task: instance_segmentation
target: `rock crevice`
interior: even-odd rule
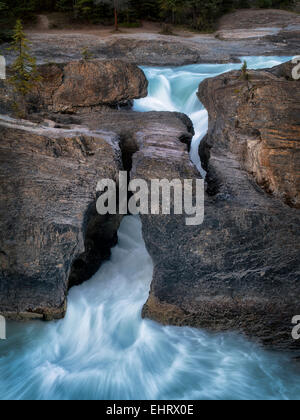
[[[180,114],[151,112],[139,113],[107,109],[101,112],[70,115],[48,113],[44,123],[40,114],[33,118],[41,120],[38,124],[2,116],[0,120],[0,203],[0,250],[1,269],[0,276],[0,313],[11,319],[20,320],[38,318],[49,320],[63,317],[66,310],[66,300],[68,289],[90,278],[110,255],[110,248],[116,244],[120,216],[98,216],[95,206],[97,199],[96,185],[102,179],[118,180],[119,170],[125,170],[131,173],[144,141],[161,140],[156,153],[161,154],[175,142],[179,145],[180,151],[176,165],[181,165],[180,158],[183,152],[188,156],[186,143],[192,139],[192,124],[188,118]]]
[[[300,310],[298,295],[300,277],[299,210],[286,205],[288,196],[296,208],[299,195],[298,147],[300,138],[297,134],[299,125],[299,82],[291,81],[277,74],[285,74],[290,65],[285,65],[271,71],[250,71],[250,81],[243,80],[240,72],[234,72],[204,81],[199,89],[199,97],[209,111],[209,131],[200,148],[203,164],[208,172],[207,183],[208,187],[205,199],[205,220],[201,226],[187,227],[182,217],[173,215],[160,218],[149,216],[142,217],[145,242],[154,262],[154,274],[149,298],[143,310],[143,315],[165,324],[194,326],[218,332],[225,331],[239,331],[272,348],[299,350],[299,344],[291,337],[291,320]],[[165,178],[186,177],[170,156],[167,163],[159,164]],[[148,173],[147,167],[156,165],[156,156],[150,153],[150,145],[146,144],[143,160],[137,170],[147,177]],[[189,156],[181,156],[181,165],[188,164]],[[262,175],[266,178],[268,187],[261,181]],[[259,149],[254,154],[253,142]],[[195,173],[189,176],[197,177]]]
[[[240,72],[232,72],[228,74],[222,75],[215,79],[207,79],[200,86],[198,94],[200,99],[209,111],[210,119],[210,125],[208,135],[200,147],[200,154],[205,167],[209,174],[208,179],[213,183],[218,183],[218,176],[215,165],[209,165],[210,149],[214,149],[214,156],[224,151],[236,155],[242,168],[248,172],[265,191],[278,197],[292,207],[300,208],[300,100],[300,82],[292,79],[292,63],[287,63],[271,70],[259,71],[248,71],[248,80],[244,80]]]
[[[101,179],[118,180],[119,171],[123,170],[122,153],[120,147],[123,131],[134,131],[127,112],[121,113],[127,120],[128,130],[120,125],[120,131],[114,129],[110,123],[111,106],[119,107],[123,103],[146,95],[148,82],[143,72],[135,66],[114,60],[109,62],[74,62],[66,65],[49,64],[39,67],[43,79],[27,100],[30,120],[17,120],[8,116],[0,115],[0,250],[1,269],[0,274],[0,313],[10,319],[42,318],[48,320],[64,317],[66,309],[66,298],[68,289],[90,278],[110,255],[110,248],[116,244],[118,228],[121,220],[119,215],[100,216],[96,210],[97,193],[96,186]],[[0,87],[0,97],[5,98],[1,112],[11,114],[10,104],[14,99],[8,85],[3,82]],[[85,114],[94,122],[103,119],[103,123],[92,128],[88,120],[84,123]],[[101,112],[96,107],[101,104]]]
[[[1,152],[0,163],[1,233],[0,237],[1,251],[0,310],[7,318],[16,319],[32,318],[38,315],[47,319],[59,318],[64,315],[66,307],[66,294],[69,286],[84,281],[98,269],[102,261],[108,256],[110,247],[114,242],[119,222],[118,216],[109,221],[101,219],[91,209],[96,205],[96,185],[99,179],[108,177],[116,180],[120,167],[119,155],[109,142],[117,142],[117,136],[108,133],[105,138],[96,133],[87,130],[85,134],[55,129],[50,129],[32,124],[22,126],[19,121],[10,120],[9,124],[0,120]],[[80,270],[78,265],[79,257],[86,263],[87,274]],[[72,265],[77,259],[75,265],[70,276]]]

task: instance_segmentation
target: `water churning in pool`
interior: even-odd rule
[[[141,318],[141,310],[148,296],[153,270],[152,262],[146,250],[141,231],[141,223],[138,217],[126,217],[123,221],[119,233],[119,242],[112,252],[112,257],[89,282],[70,290],[67,317],[63,320],[49,323],[33,322],[26,324],[8,323],[8,341],[0,341],[0,399],[300,399],[300,369],[292,363],[288,355],[267,352],[237,334],[214,334],[190,328],[165,327]],[[179,68],[144,68],[150,82],[148,98],[136,101],[135,108],[140,111],[157,110],[179,111],[187,113],[194,122],[196,134],[190,156],[200,170],[200,163],[197,151],[199,142],[207,130],[207,114],[195,94],[201,80],[241,66],[241,64],[228,65],[196,65]],[[248,58],[249,67],[267,67],[281,63],[282,58]]]

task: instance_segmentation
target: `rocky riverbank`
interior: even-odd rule
[[[154,263],[154,274],[149,297],[142,314],[163,324],[186,325],[217,331],[240,331],[266,345],[282,349],[298,349],[297,342],[291,339],[291,318],[300,312],[298,294],[300,274],[299,221],[299,82],[289,79],[290,65],[284,65],[269,71],[250,71],[246,78],[241,72],[234,72],[204,81],[199,90],[199,97],[207,107],[210,116],[209,131],[200,151],[202,160],[208,172],[205,202],[205,220],[202,226],[186,226],[185,216],[142,216],[143,232],[146,245]],[[76,62],[62,65],[51,64],[40,67],[44,77],[40,86],[28,99],[30,121],[15,120],[8,115],[0,117],[1,152],[0,157],[0,233],[1,280],[0,285],[0,313],[12,319],[42,318],[48,320],[65,316],[68,288],[90,278],[110,254],[110,249],[116,242],[120,216],[100,217],[95,210],[97,182],[104,177],[116,180],[119,170],[128,170],[132,178],[155,179],[194,179],[200,177],[188,153],[193,134],[192,122],[183,114],[164,112],[139,113],[120,109],[124,104],[130,107],[131,100],[147,95],[147,82],[142,71],[133,65],[117,61],[103,62],[97,60]],[[9,114],[9,90],[1,89],[2,112]]]
[[[240,72],[232,72],[215,79],[207,79],[201,84],[198,94],[199,98],[209,112],[210,124],[208,136],[202,143],[200,152],[203,158],[204,165],[209,172],[209,177],[215,179],[212,188],[217,190],[223,179],[218,180],[217,153],[221,154],[224,150],[237,156],[241,165],[267,193],[275,195],[291,207],[300,208],[300,86],[299,81],[292,80],[293,63],[287,63],[266,71],[247,71],[242,77]]]
[[[144,238],[155,265],[154,275],[149,299],[144,308],[144,315],[165,324],[188,325],[220,332],[235,330],[242,332],[266,345],[278,348],[299,350],[299,345],[291,336],[291,320],[300,310],[298,295],[300,276],[299,212],[298,208],[299,190],[299,122],[300,84],[287,77],[291,69],[291,65],[284,65],[269,71],[249,71],[249,81],[245,80],[241,72],[232,72],[203,82],[199,89],[199,96],[209,111],[209,130],[200,150],[203,163],[208,172],[204,224],[198,227],[187,227],[181,216],[165,216],[165,218],[143,217]],[[165,163],[165,177],[174,177],[174,171]],[[177,167],[177,176],[181,176],[181,168]],[[143,163],[138,169],[143,175]],[[153,157],[153,166],[157,160]]]
[[[48,33],[44,34],[29,34],[33,53],[37,58],[39,65],[49,62],[64,63],[70,61],[82,59],[82,50],[87,47],[94,57],[101,60],[117,59],[140,65],[157,66],[179,66],[198,63],[228,63],[237,61],[242,56],[274,56],[278,55],[289,56],[299,55],[300,30],[297,26],[294,30],[276,32],[263,32],[249,38],[246,33],[238,38],[223,40],[213,35],[196,35],[190,38],[184,38],[173,36],[165,36],[157,34],[115,35],[102,39],[95,35],[81,34],[64,34],[60,35]],[[0,53],[6,56],[9,65],[14,58],[6,50],[7,45],[0,46]]]
[[[10,319],[42,318],[47,320],[64,317],[66,309],[66,297],[69,286],[85,279],[96,272],[103,260],[109,257],[110,247],[116,243],[119,218],[102,218],[96,214],[94,205],[96,198],[96,182],[103,177],[116,178],[120,165],[119,156],[112,144],[117,141],[113,134],[101,134],[78,128],[73,130],[53,129],[30,123],[0,117],[0,176],[1,180],[0,195],[0,223],[1,227],[0,242],[1,275],[0,282],[0,313]],[[85,267],[84,277],[79,277]]]
[[[153,33],[145,31],[142,28],[131,33],[130,31],[113,34],[106,29],[88,28],[80,30],[41,30],[32,28],[28,33],[33,53],[37,58],[39,64],[50,63],[63,63],[81,59],[83,50],[87,48],[94,58],[101,60],[116,59],[140,65],[163,66],[178,66],[197,63],[227,63],[237,61],[242,56],[290,56],[299,55],[300,25],[300,19],[298,14],[277,10],[242,10],[226,16],[220,22],[218,30],[213,34],[200,34],[188,32],[176,31],[172,37],[159,34],[159,28]],[[6,49],[7,45],[0,45],[0,53],[5,56],[9,65],[14,57]]]
[[[186,117],[179,114],[163,113],[140,114],[127,111],[116,110],[125,104],[130,105],[133,99],[145,96],[147,92],[147,81],[142,71],[135,66],[117,61],[105,62],[87,62],[74,62],[64,66],[51,64],[42,66],[39,70],[43,78],[35,92],[27,97],[27,102],[30,121],[18,120],[11,117],[11,92],[1,85],[2,111],[7,114],[0,117],[0,204],[0,259],[1,263],[0,280],[0,313],[11,319],[19,320],[37,318],[49,320],[63,317],[66,310],[66,296],[69,288],[90,278],[110,255],[110,249],[117,243],[117,232],[121,219],[120,215],[102,217],[97,214],[95,204],[97,199],[96,186],[100,179],[118,180],[118,171],[131,168],[132,140],[138,133],[148,138],[156,134],[162,142],[171,137],[175,138],[183,149],[182,141],[191,141],[192,124]]]

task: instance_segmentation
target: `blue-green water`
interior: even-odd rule
[[[241,64],[236,64],[222,64],[218,65],[210,64],[194,65],[172,68],[162,68],[144,67],[143,69],[150,83],[148,97],[135,102],[135,110],[140,111],[169,111],[182,112],[188,115],[193,122],[195,130],[195,134],[190,157],[203,175],[198,151],[200,142],[206,133],[208,126],[208,114],[196,95],[200,82],[207,78],[213,77],[232,70],[237,70],[241,68]],[[260,69],[273,67],[291,59],[293,57],[241,57],[241,61],[247,61],[248,69]]]
[[[289,355],[268,352],[237,334],[213,334],[190,328],[164,327],[148,320],[141,320],[141,309],[148,296],[153,270],[152,262],[145,248],[139,218],[129,216],[123,220],[119,233],[119,244],[113,249],[112,257],[89,282],[70,290],[67,316],[64,320],[49,323],[33,322],[26,324],[8,323],[8,341],[0,341],[0,399],[300,399],[300,368],[292,362]],[[150,84],[148,98],[136,102],[135,107],[139,110],[166,110],[186,112],[195,122],[196,132],[191,157],[198,166],[197,145],[207,129],[207,114],[195,96],[199,82],[204,79],[240,66],[236,65],[195,65],[174,69],[145,68]],[[277,58],[249,58],[249,67],[268,67],[286,60]]]

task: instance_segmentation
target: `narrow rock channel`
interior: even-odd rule
[[[267,352],[237,334],[210,334],[198,329],[163,326],[152,321],[141,318],[141,312],[148,295],[153,273],[153,264],[144,244],[141,222],[138,217],[125,217],[118,233],[118,244],[112,251],[111,257],[89,281],[70,290],[68,310],[65,319],[49,323],[33,322],[25,324],[9,323],[8,327],[9,341],[1,343],[0,358],[0,390],[2,398],[39,399],[227,399],[294,399],[300,395],[300,370],[291,363],[289,355]],[[194,95],[201,79],[227,71],[240,65],[210,66],[201,65],[185,67],[180,69],[145,69],[150,85],[149,96],[136,102],[135,109],[142,111],[153,110],[178,111],[188,113],[195,123],[196,133],[191,150],[191,157],[200,171],[197,151],[200,140],[207,130],[207,113]],[[252,58],[251,67],[266,67],[279,63],[279,59],[260,59]],[[130,155],[123,153],[123,160],[128,171],[131,167]]]

